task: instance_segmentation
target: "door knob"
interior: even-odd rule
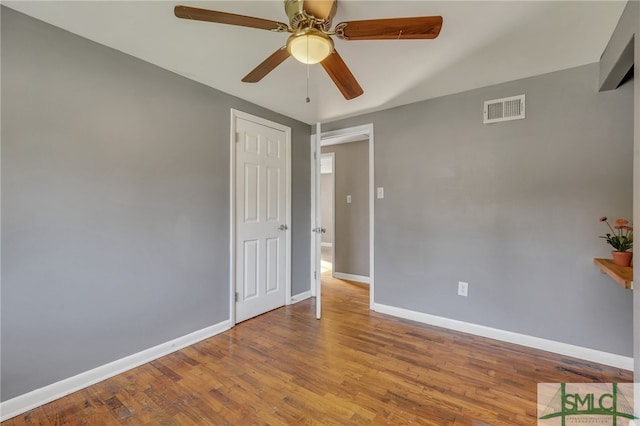
[[[281,225],[280,225],[278,229],[281,230],[286,230],[288,229],[287,225],[283,225],[285,224]]]

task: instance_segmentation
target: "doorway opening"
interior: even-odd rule
[[[323,217],[321,198],[321,163],[322,153],[334,152],[334,200],[331,224],[333,230],[331,274],[332,278],[363,283],[369,286],[369,305],[372,310],[374,306],[374,200],[375,195],[374,180],[374,151],[373,124],[360,126],[325,132],[320,132],[320,125],[316,127],[316,135],[312,140],[312,221],[315,238],[312,238],[312,295],[316,296],[316,316],[320,319],[321,311],[322,275],[321,271],[322,259],[322,236],[327,234],[326,221]],[[340,146],[350,145],[355,148],[360,141],[360,150],[361,156],[358,160],[349,159],[349,154],[342,153],[346,160],[343,166],[347,171],[354,172],[364,184],[358,191],[351,186],[340,184],[340,155],[337,151],[344,151]],[[358,208],[362,212],[362,216],[353,215]],[[354,180],[352,176],[346,180]]]
[[[368,182],[368,138],[338,143],[327,143],[323,141],[321,145],[321,172],[320,179],[322,232],[321,237],[321,252],[330,245],[332,257],[332,277],[339,279],[369,284],[369,205]],[[322,159],[331,154],[334,158],[333,179],[333,188],[327,188],[331,185],[328,174],[322,174]],[[326,202],[332,192],[333,198]]]
[[[335,152],[321,153],[320,168],[320,196],[322,228],[321,237],[321,258],[320,262],[321,268],[321,274],[329,274],[333,276],[334,266],[335,247],[334,243],[335,237]]]

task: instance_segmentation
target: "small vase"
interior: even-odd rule
[[[631,265],[632,258],[633,254],[632,252],[626,252],[612,251],[613,261],[615,265],[620,266],[627,267]]]

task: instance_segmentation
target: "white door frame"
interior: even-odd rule
[[[316,179],[316,174],[319,174],[319,159],[318,155],[319,149],[319,139],[314,133],[310,137],[310,171],[311,175],[310,184],[310,192],[311,196],[310,213],[311,235],[310,242],[310,289],[311,297],[316,297],[318,285],[317,281],[320,268],[318,253],[318,245],[316,229],[319,225],[318,211],[319,195],[318,188],[320,183]],[[319,122],[315,127],[319,130]]]
[[[320,155],[320,146],[358,141],[367,138],[369,142],[368,152],[369,156],[369,247],[370,309],[375,311],[374,274],[374,238],[375,224],[374,217],[375,199],[374,146],[374,132],[373,123],[321,133],[319,140],[312,134],[311,143],[312,148],[311,159],[312,164],[311,171],[311,178],[312,200],[311,223],[317,226],[316,210],[319,196],[317,186],[320,171],[318,166]],[[321,271],[314,265],[319,265],[320,253],[316,248],[316,239],[312,237],[311,246],[312,260],[311,284],[312,294],[315,287],[315,293],[321,293],[320,279],[314,281],[314,271]],[[314,159],[314,152],[319,153]],[[316,131],[320,132],[319,124]],[[318,299],[319,294],[315,294]]]
[[[285,132],[286,154],[286,210],[285,214],[286,225],[290,228],[285,237],[286,246],[285,275],[285,305],[291,304],[291,235],[292,231],[291,212],[291,128],[232,108],[230,116],[230,206],[230,230],[229,239],[230,243],[229,284],[229,317],[231,328],[236,324],[236,302],[235,298],[236,284],[235,264],[236,260],[235,252],[236,248],[236,225],[235,221],[236,205],[236,149],[235,145],[237,138],[236,120],[240,118]]]

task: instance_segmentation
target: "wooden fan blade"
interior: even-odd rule
[[[363,90],[343,60],[335,49],[328,57],[321,62],[323,67],[345,98],[345,99],[350,100],[364,94]]]
[[[291,55],[285,46],[275,52],[266,59],[242,79],[242,82],[251,83],[255,83],[259,81],[263,78],[285,60]]]
[[[189,19],[247,27],[275,31],[286,31],[288,27],[286,24],[280,22],[229,13],[178,5],[174,9],[174,13],[177,18]]]
[[[304,0],[303,5],[303,10],[318,19],[327,19],[332,15],[332,11],[336,4],[336,0]]]
[[[439,35],[442,25],[443,20],[441,16],[431,16],[427,17],[395,18],[386,19],[367,20],[343,22],[336,26],[336,35],[340,38],[347,40],[362,40],[429,39],[435,38]]]

